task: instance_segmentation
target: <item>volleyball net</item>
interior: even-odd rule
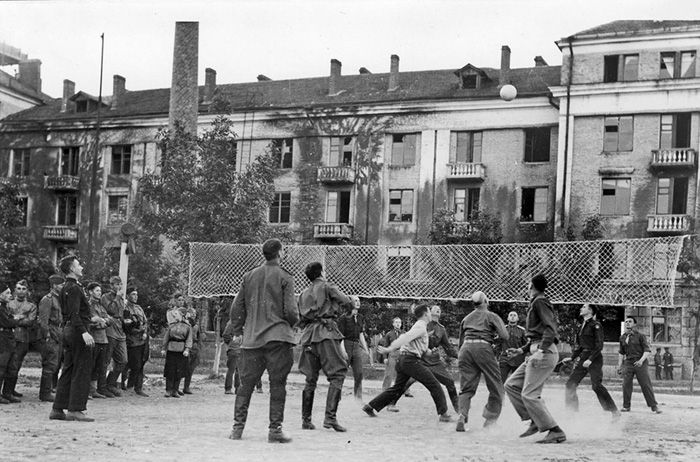
[[[296,292],[300,292],[310,284],[303,271],[307,264],[315,261],[322,262],[328,280],[338,285],[344,293],[370,298],[422,299],[448,300],[469,299],[474,291],[483,290],[492,301],[526,301],[528,284],[532,276],[543,273],[549,281],[547,296],[555,303],[590,303],[612,305],[673,306],[678,264],[684,241],[688,236],[618,240],[576,241],[518,244],[411,246],[319,246],[293,245],[285,246],[285,256],[280,266],[294,276]],[[264,261],[260,245],[192,242],[190,246],[189,295],[195,297],[230,296],[238,292],[243,275]]]

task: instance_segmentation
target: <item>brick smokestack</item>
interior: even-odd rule
[[[213,100],[216,89],[216,79],[217,73],[214,69],[206,68],[205,71],[204,103],[208,104],[212,102]]]
[[[511,51],[508,45],[502,46],[501,61],[501,65],[499,79],[499,85],[502,86],[510,83],[510,63]]]
[[[33,89],[40,93],[41,91],[41,61],[37,59],[21,61],[18,66],[18,80]]]
[[[399,62],[400,60],[398,55],[391,55],[390,70],[389,82],[388,91],[394,91],[398,89],[399,85]]]
[[[111,105],[111,109],[114,110],[121,107],[124,103],[125,91],[125,83],[126,79],[124,77],[115,74],[113,77],[113,89]]]
[[[198,103],[199,99],[198,84],[198,46],[199,22],[176,22],[175,32],[172,79],[170,94],[169,128],[173,129],[175,121],[179,122],[186,131],[193,134],[197,132]]]
[[[548,64],[542,56],[539,55],[534,58],[536,68],[537,67],[549,66],[548,65]]]
[[[71,103],[69,100],[75,93],[75,83],[67,79],[63,80],[63,94],[62,101],[61,112],[67,112],[71,107]]]
[[[329,88],[328,95],[335,95],[338,90],[339,80],[341,73],[342,63],[336,59],[331,59],[331,65],[329,83]]]

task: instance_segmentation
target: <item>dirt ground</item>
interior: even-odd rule
[[[454,423],[439,423],[428,391],[418,384],[413,386],[414,398],[401,398],[399,413],[381,412],[378,418],[370,418],[361,411],[361,404],[351,396],[352,378],[347,378],[338,415],[339,421],[349,429],[347,434],[321,428],[326,392],[325,384],[317,393],[313,419],[319,429],[312,431],[300,430],[302,376],[294,372],[290,376],[284,429],[295,438],[289,445],[267,443],[268,385],[264,380],[264,394],[253,394],[248,423],[241,442],[229,440],[235,396],[223,394],[223,380],[196,376],[192,395],[177,399],[163,397],[162,378],[150,373],[145,389],[151,396],[144,398],[128,392],[121,398],[88,401],[88,415],[97,419],[94,423],[48,421],[51,404],[38,401],[38,369],[24,370],[17,389],[25,395],[21,404],[0,406],[0,461],[72,461],[93,460],[146,461],[383,461],[653,461],[700,460],[700,399],[697,395],[657,394],[663,414],[651,414],[637,387],[633,396],[632,412],[624,414],[617,424],[611,423],[609,414],[603,412],[586,382],[579,388],[581,412],[575,416],[567,415],[563,407],[564,391],[562,379],[552,378],[545,388],[544,398],[553,414],[567,434],[569,441],[558,445],[534,444],[542,435],[521,439],[517,436],[525,429],[507,400],[497,427],[487,430],[482,428],[483,420],[480,415],[486,399],[486,390],[482,382],[473,403],[468,433],[456,433]],[[379,393],[380,381],[365,381],[364,393],[367,400]],[[622,393],[612,390],[612,396],[619,405]]]

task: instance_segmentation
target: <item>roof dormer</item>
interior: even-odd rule
[[[86,113],[95,111],[98,107],[99,102],[97,98],[93,96],[82,91],[80,91],[68,99],[75,103],[75,113]],[[102,103],[103,108],[107,107],[107,104]]]
[[[476,90],[480,89],[485,82],[490,80],[485,71],[470,64],[468,64],[453,73],[459,77],[459,89],[471,89]]]

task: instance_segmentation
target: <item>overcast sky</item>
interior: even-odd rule
[[[21,49],[31,59],[41,59],[43,91],[53,97],[61,97],[63,79],[74,80],[77,89],[97,96],[99,89],[101,33],[105,34],[103,95],[111,95],[113,74],[125,76],[127,90],[170,87],[175,21],[199,21],[199,84],[203,85],[205,67],[217,70],[217,84],[254,81],[259,73],[275,79],[328,76],[331,58],[341,60],[343,74],[355,74],[363,66],[376,73],[389,72],[390,54],[400,55],[400,70],[457,69],[470,62],[477,67],[499,67],[501,45],[509,45],[512,51],[511,67],[530,67],[537,54],[553,65],[561,63],[561,55],[554,41],[594,26],[621,19],[700,19],[700,0],[378,0],[270,1],[266,0],[212,1],[21,1],[0,1],[0,41]]]

